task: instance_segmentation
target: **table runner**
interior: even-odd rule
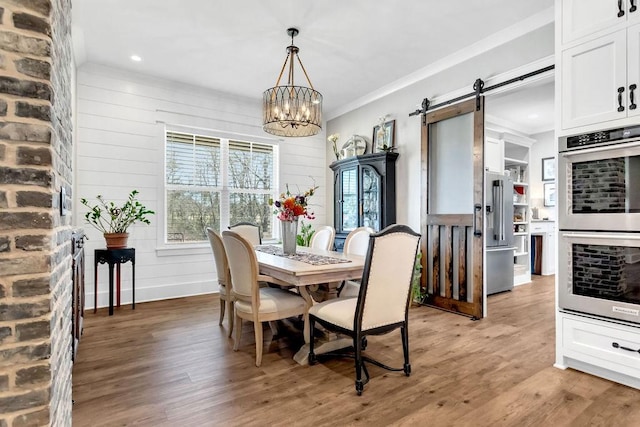
[[[343,263],[351,262],[350,260],[346,259],[313,254],[299,251],[295,254],[291,255],[285,255],[280,247],[269,245],[261,245],[254,248],[259,251],[278,256],[285,257],[292,260],[304,262],[313,265],[325,265]]]

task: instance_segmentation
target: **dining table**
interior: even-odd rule
[[[312,298],[312,290],[318,285],[328,283],[339,283],[345,280],[361,279],[364,268],[365,260],[363,256],[306,247],[298,247],[295,255],[284,255],[280,245],[260,245],[255,248],[260,274],[272,277],[291,286],[296,288],[307,304],[307,311],[304,316],[304,325],[303,332],[305,344],[294,356],[294,360],[300,364],[308,364],[309,343],[310,337],[308,314],[308,309],[317,302]],[[314,347],[314,353],[321,354],[350,346],[352,343],[350,339],[340,338],[334,335],[330,335],[323,342],[317,343]]]

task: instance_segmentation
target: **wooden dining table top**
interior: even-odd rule
[[[260,274],[267,275],[278,279],[296,286],[304,286],[346,280],[360,279],[364,268],[365,257],[357,255],[349,255],[339,252],[315,249],[307,247],[298,247],[298,253],[303,252],[329,257],[349,260],[349,262],[331,264],[315,265],[264,252],[257,250],[256,254],[259,266]]]

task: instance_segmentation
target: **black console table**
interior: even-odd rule
[[[120,249],[95,249],[94,284],[94,314],[97,309],[98,268],[98,265],[106,263],[109,265],[109,315],[113,315],[114,280],[114,264],[116,267],[117,304],[120,308],[121,274],[121,264],[128,262],[132,262],[132,309],[135,309],[135,248],[124,248]]]

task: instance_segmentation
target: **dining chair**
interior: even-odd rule
[[[228,227],[228,229],[235,232],[239,234],[248,241],[254,246],[260,245],[262,242],[261,237],[261,231],[259,226],[255,224],[248,222],[240,222],[235,224]]]
[[[366,256],[369,242],[369,236],[375,231],[369,227],[360,227],[353,230],[347,235],[343,248],[343,253],[348,254],[352,254]],[[337,291],[339,297],[348,298],[358,296],[360,285],[358,281],[349,280],[342,283],[342,284]]]
[[[333,249],[333,245],[335,236],[335,230],[333,226],[328,225],[317,227],[315,232],[312,236],[309,245],[312,248],[327,250],[328,251]]]
[[[220,291],[220,312],[219,325],[222,325],[225,313],[225,311],[228,315],[229,332],[227,336],[231,337],[233,329],[234,312],[233,309],[233,297],[231,292],[232,286],[230,275],[228,262],[226,253],[221,236],[211,228],[207,226],[206,231],[213,253],[216,266],[217,278]]]
[[[242,319],[254,322],[256,353],[256,367],[261,365],[263,349],[263,337],[262,322],[269,322],[290,317],[302,315],[306,318],[308,308],[307,304],[301,296],[280,288],[266,287],[259,287],[259,281],[274,283],[281,282],[274,278],[259,274],[258,263],[253,245],[239,234],[232,231],[223,231],[222,238],[227,254],[230,271],[231,280],[233,284],[232,291],[235,309],[235,337],[233,350],[237,352],[242,332]]]
[[[410,376],[411,370],[409,358],[408,325],[408,311],[411,295],[411,285],[414,272],[415,259],[419,246],[420,235],[407,226],[394,224],[379,232],[371,235],[358,298],[331,299],[314,305],[309,309],[310,346],[309,353],[309,365],[315,364],[317,357],[314,353],[314,328],[316,321],[328,330],[349,336],[353,341],[354,354],[327,353],[326,355],[335,355],[355,358],[355,370],[356,376],[355,387],[358,395],[362,394],[364,386],[370,379],[365,363],[367,362],[391,371],[403,371],[406,376]],[[404,361],[403,368],[393,368],[361,354],[366,344],[366,336],[386,334],[400,327]]]

